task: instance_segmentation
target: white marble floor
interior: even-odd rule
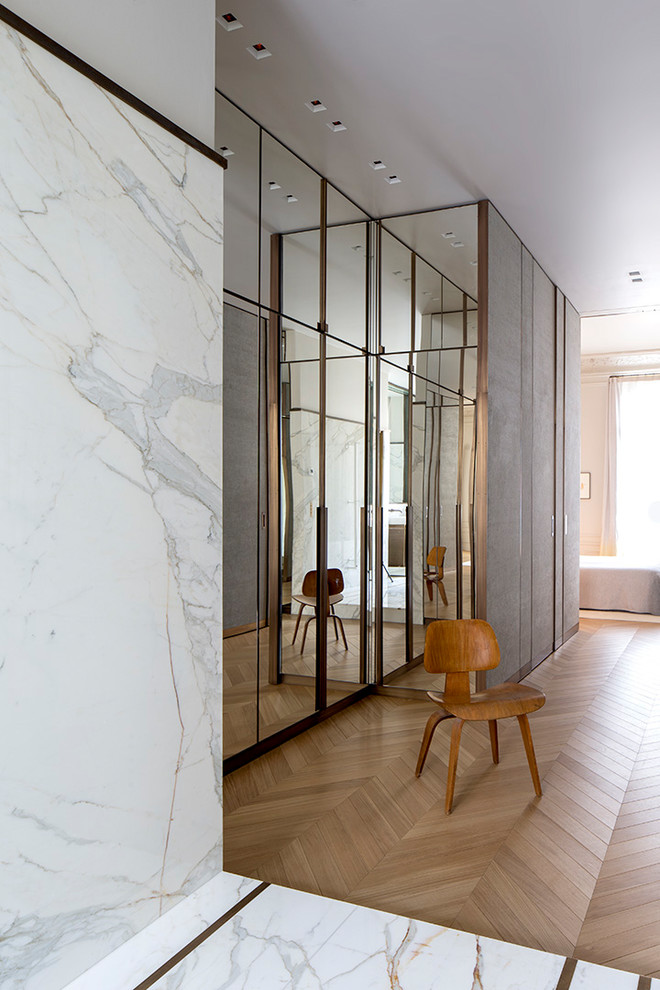
[[[617,990],[660,990],[660,981],[639,978],[634,975],[406,918],[228,874],[222,874],[74,982],[66,990],[192,990],[360,990],[387,988],[402,990]],[[168,970],[167,963],[178,953],[178,960]],[[210,925],[212,934],[201,941]],[[193,938],[198,942],[186,952]]]

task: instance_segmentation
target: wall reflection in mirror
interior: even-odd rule
[[[239,510],[231,501],[225,511],[225,525],[251,529],[239,562],[226,561],[226,574],[241,568],[240,587],[253,586],[251,604],[241,610],[241,623],[232,619],[231,593],[225,591],[225,751],[229,758],[353,695],[370,684],[425,690],[432,686],[422,665],[425,631],[431,620],[474,615],[473,527],[477,362],[477,205],[375,221],[227,101],[218,96],[217,127],[223,143],[235,150],[226,181],[228,238],[225,277],[229,333],[226,338],[226,365],[237,373],[225,377],[228,407],[238,410],[225,434],[225,469],[231,471],[230,485],[243,492]],[[234,313],[249,311],[252,322],[249,334]],[[254,409],[241,428],[239,409]]]

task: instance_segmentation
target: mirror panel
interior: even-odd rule
[[[338,590],[341,598],[331,605],[331,616],[328,621],[328,698],[329,704],[351,692],[364,678],[361,665],[361,634],[360,611],[363,606],[363,526],[365,495],[365,391],[366,357],[352,348],[328,339],[326,372],[327,392],[326,441],[326,502],[328,509],[328,569],[338,571],[342,588]]]
[[[319,334],[285,319],[282,326],[280,377],[281,401],[281,644],[280,672],[284,679],[259,697],[261,735],[270,734],[313,712],[315,708],[316,641],[314,596],[307,593],[304,575],[316,570],[316,530],[319,499]]]

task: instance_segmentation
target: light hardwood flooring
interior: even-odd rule
[[[225,778],[225,869],[336,898],[652,976],[660,973],[660,624],[583,617],[579,633],[526,679],[547,693],[547,705],[530,718],[544,794],[535,798],[516,719],[500,722],[500,765],[492,765],[487,727],[468,724],[463,732],[453,815],[443,813],[450,722],[439,725],[422,777],[413,776],[417,753],[430,702],[376,696],[364,700]]]

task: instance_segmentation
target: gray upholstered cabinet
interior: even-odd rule
[[[523,675],[575,631],[578,619],[579,476],[579,315],[492,205],[484,202],[480,206],[480,318],[479,429],[477,464],[477,614],[493,624],[502,650],[502,662],[495,672],[493,682]]]

